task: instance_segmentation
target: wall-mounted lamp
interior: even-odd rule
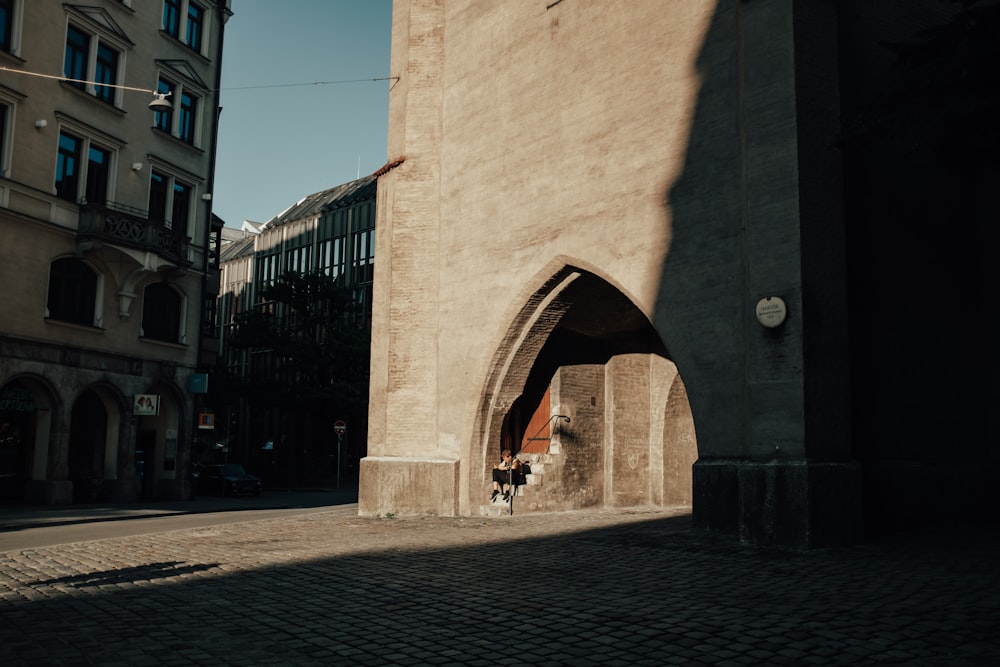
[[[132,163],[131,168],[134,172],[138,172],[141,171],[143,167],[143,163],[139,162],[134,162],[136,163]]]
[[[211,201],[212,199],[212,194],[210,193],[205,193],[201,195],[201,200],[204,201]]]
[[[154,99],[149,102],[148,107],[152,110],[159,112],[168,111],[172,109],[172,103],[166,99],[172,93],[169,91],[165,93],[154,92]]]
[[[43,119],[39,119],[34,122],[34,127],[37,129],[41,129],[47,127],[47,120]]]

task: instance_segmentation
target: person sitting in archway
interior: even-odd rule
[[[495,502],[497,498],[501,493],[504,501],[509,500],[512,486],[524,484],[525,480],[521,462],[513,455],[510,449],[504,449],[501,454],[501,461],[492,469],[492,480],[493,488],[491,496],[491,502]]]

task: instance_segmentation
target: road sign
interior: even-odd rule
[[[337,488],[340,488],[341,449],[342,437],[346,430],[347,426],[345,420],[337,420],[334,424],[334,430],[338,437],[337,440],[337,461],[336,465],[337,469]]]

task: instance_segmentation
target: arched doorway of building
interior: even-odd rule
[[[45,480],[47,476],[48,452],[52,414],[52,391],[40,380],[26,375],[12,380],[0,388],[0,502],[16,503],[43,498],[33,498],[30,487],[33,480]]]
[[[34,435],[35,416],[37,409],[32,392],[21,382],[16,380],[0,388],[0,502],[16,502],[22,499],[26,482],[31,476],[31,458]]]
[[[567,265],[535,292],[515,318],[495,359],[484,402],[480,455],[485,479],[504,446],[521,451],[520,458],[532,464],[533,483],[527,486],[519,511],[539,511],[652,505],[689,506],[691,502],[691,468],[697,457],[695,429],[684,385],[661,337],[643,312],[621,290],[594,273]],[[470,478],[473,505],[487,485]]]
[[[103,404],[96,392],[89,389],[79,396],[74,403],[71,412],[68,458],[69,468],[69,478],[73,485],[73,502],[95,502],[100,499],[100,492],[103,479],[105,447],[108,416]]]
[[[71,411],[68,456],[69,478],[73,485],[73,500],[78,503],[95,502],[121,492],[114,487],[120,478],[118,471],[118,459],[122,417],[122,398],[116,389],[98,385],[89,388],[80,394],[74,402]]]

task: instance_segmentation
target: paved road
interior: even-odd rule
[[[357,489],[317,489],[313,490],[265,490],[261,496],[233,498],[200,497],[194,501],[145,503],[114,506],[94,504],[57,507],[9,507],[0,509],[0,552],[108,538],[184,529],[267,518],[278,518],[328,510],[332,506],[352,504],[356,515]]]
[[[688,517],[657,510],[465,518],[359,518],[353,504],[295,517],[273,518],[0,553],[0,665],[573,665],[907,665],[976,666],[1000,664],[1000,542],[994,532],[951,530],[948,534],[849,549],[791,553],[740,546],[726,538],[690,531]]]

